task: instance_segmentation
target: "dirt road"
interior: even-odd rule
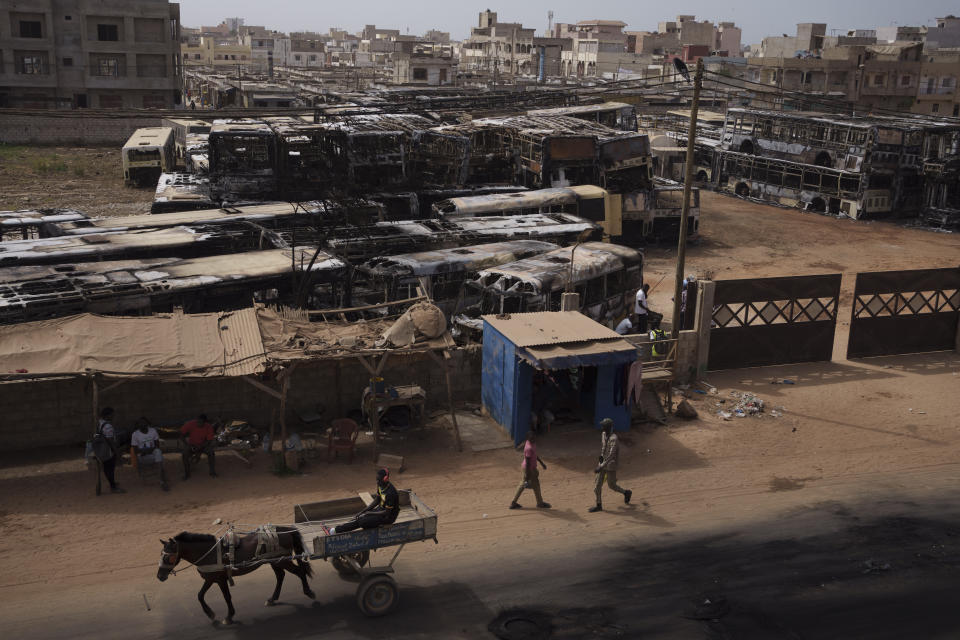
[[[622,484],[635,490],[635,505],[626,507],[610,496],[605,513],[588,515],[596,432],[560,427],[542,440],[541,454],[550,467],[541,478],[553,511],[505,509],[517,478],[518,454],[510,450],[454,453],[448,433],[434,430],[391,446],[409,458],[396,484],[416,490],[440,514],[440,544],[413,544],[399,557],[397,577],[402,587],[400,612],[384,620],[366,620],[354,609],[354,584],[341,581],[325,563],[316,562],[318,604],[313,605],[287,580],[281,607],[262,608],[273,581],[268,571],[239,579],[234,590],[240,624],[221,632],[239,638],[284,632],[297,636],[348,637],[490,637],[485,626],[502,610],[517,607],[541,612],[570,637],[746,638],[952,637],[960,630],[947,600],[960,562],[960,517],[956,505],[960,355],[932,354],[859,363],[779,367],[716,374],[719,395],[693,395],[702,419],[655,429],[637,429],[626,436]],[[93,497],[91,477],[79,461],[7,463],[0,473],[2,494],[0,617],[15,637],[131,637],[205,637],[213,632],[194,599],[200,580],[189,570],[162,584],[155,579],[159,540],[184,530],[213,531],[215,518],[250,524],[290,521],[295,503],[339,497],[370,489],[373,468],[365,451],[354,465],[318,463],[301,478],[277,478],[266,471],[264,461],[250,471],[225,458],[220,478],[176,482],[170,495],[136,483],[125,469],[126,495]],[[752,391],[785,415],[722,421],[714,412],[732,390]],[[730,605],[717,623],[695,620],[700,597]],[[207,599],[222,616],[225,608],[214,589]],[[789,376],[796,385],[769,384]]]

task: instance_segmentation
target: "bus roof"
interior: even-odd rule
[[[533,240],[515,240],[452,248],[395,255],[374,258],[356,268],[360,271],[375,276],[385,277],[396,276],[426,276],[442,272],[447,273],[453,272],[474,271],[516,261],[524,258],[558,249],[558,244]]]
[[[453,198],[441,201],[434,205],[435,210],[446,215],[479,216],[490,215],[504,211],[570,204],[576,203],[577,193],[571,188],[561,187],[514,193],[494,194]]]
[[[525,283],[533,286],[541,293],[557,290],[565,286],[570,273],[570,260],[571,248],[563,248],[479,272],[479,280],[504,291],[519,283]],[[616,244],[600,242],[589,242],[578,245],[574,253],[573,278],[576,283],[642,263],[643,254],[638,250]]]
[[[133,133],[123,148],[142,146],[163,146],[173,137],[173,129],[169,127],[149,127],[138,129]]]

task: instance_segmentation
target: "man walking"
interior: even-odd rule
[[[94,443],[94,452],[99,464],[102,468],[104,475],[107,479],[112,493],[126,493],[115,481],[115,471],[118,454],[116,443],[116,434],[113,422],[114,410],[110,407],[106,407],[101,411]],[[98,472],[97,494],[100,495],[100,481]]]
[[[213,426],[208,422],[206,414],[200,414],[199,417],[184,424],[180,431],[184,447],[182,455],[184,470],[183,480],[190,478],[190,469],[191,459],[195,458],[198,462],[201,454],[207,455],[210,477],[217,477],[215,467],[214,440],[215,436]]]
[[[632,491],[621,488],[616,481],[616,472],[618,464],[619,448],[618,437],[612,432],[613,420],[605,417],[600,423],[602,430],[602,446],[598,465],[595,470],[595,485],[596,505],[587,510],[592,513],[602,511],[602,505],[601,494],[604,481],[606,481],[609,488],[623,495],[625,504],[629,504],[632,496]]]
[[[547,465],[538,457],[535,443],[536,435],[534,431],[530,430],[527,435],[521,467],[522,473],[521,481],[516,491],[515,496],[509,507],[511,509],[518,509],[522,506],[517,502],[525,488],[529,488],[533,490],[538,508],[548,509],[552,506],[542,499],[539,479],[538,462],[546,471]]]

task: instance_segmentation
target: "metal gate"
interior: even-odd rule
[[[707,369],[715,370],[803,362],[831,360],[833,348],[841,274],[718,281],[715,287]]]
[[[960,268],[860,273],[856,281],[847,354],[847,358],[853,358],[955,349],[960,315]]]

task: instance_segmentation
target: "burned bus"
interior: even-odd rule
[[[369,260],[378,256],[441,249],[512,240],[536,240],[564,244],[572,242],[585,230],[598,231],[598,225],[584,218],[564,213],[551,213],[514,216],[491,216],[453,220],[429,220],[382,222],[362,227],[353,226],[333,228],[326,233],[326,246],[335,254],[353,264]]]
[[[129,185],[143,186],[155,184],[161,173],[174,171],[176,167],[176,154],[172,129],[167,127],[150,127],[137,129],[122,148],[122,166],[125,183]]]
[[[534,240],[514,240],[448,249],[442,249],[373,258],[355,269],[354,301],[360,295],[366,303],[379,303],[410,299],[418,296],[420,291],[428,296],[449,315],[478,301],[476,289],[465,289],[465,282],[476,277],[478,271],[548,252],[560,248],[556,244]]]
[[[580,295],[580,311],[599,322],[610,321],[630,307],[637,289],[643,285],[643,254],[638,250],[615,244],[600,242],[588,242],[573,247],[563,248],[482,271],[467,285],[480,290],[480,301],[470,315],[478,319],[480,315],[524,312],[559,311],[562,292],[569,289]],[[458,317],[458,323],[471,327],[476,324]]]
[[[634,105],[618,102],[605,102],[598,104],[568,106],[533,110],[527,111],[527,115],[536,116],[567,116],[596,123],[614,129],[622,131],[638,131],[636,109]]]
[[[648,240],[677,239],[682,206],[682,188],[674,186],[662,186],[623,194],[613,193],[595,186],[584,185],[569,187],[544,189],[517,193],[499,194],[447,199],[433,205],[434,216],[443,219],[456,220],[478,216],[501,215],[521,215],[562,212],[588,219],[600,225],[606,235],[621,242],[634,243]],[[689,216],[688,238],[693,242],[699,234],[699,189],[693,188]]]

